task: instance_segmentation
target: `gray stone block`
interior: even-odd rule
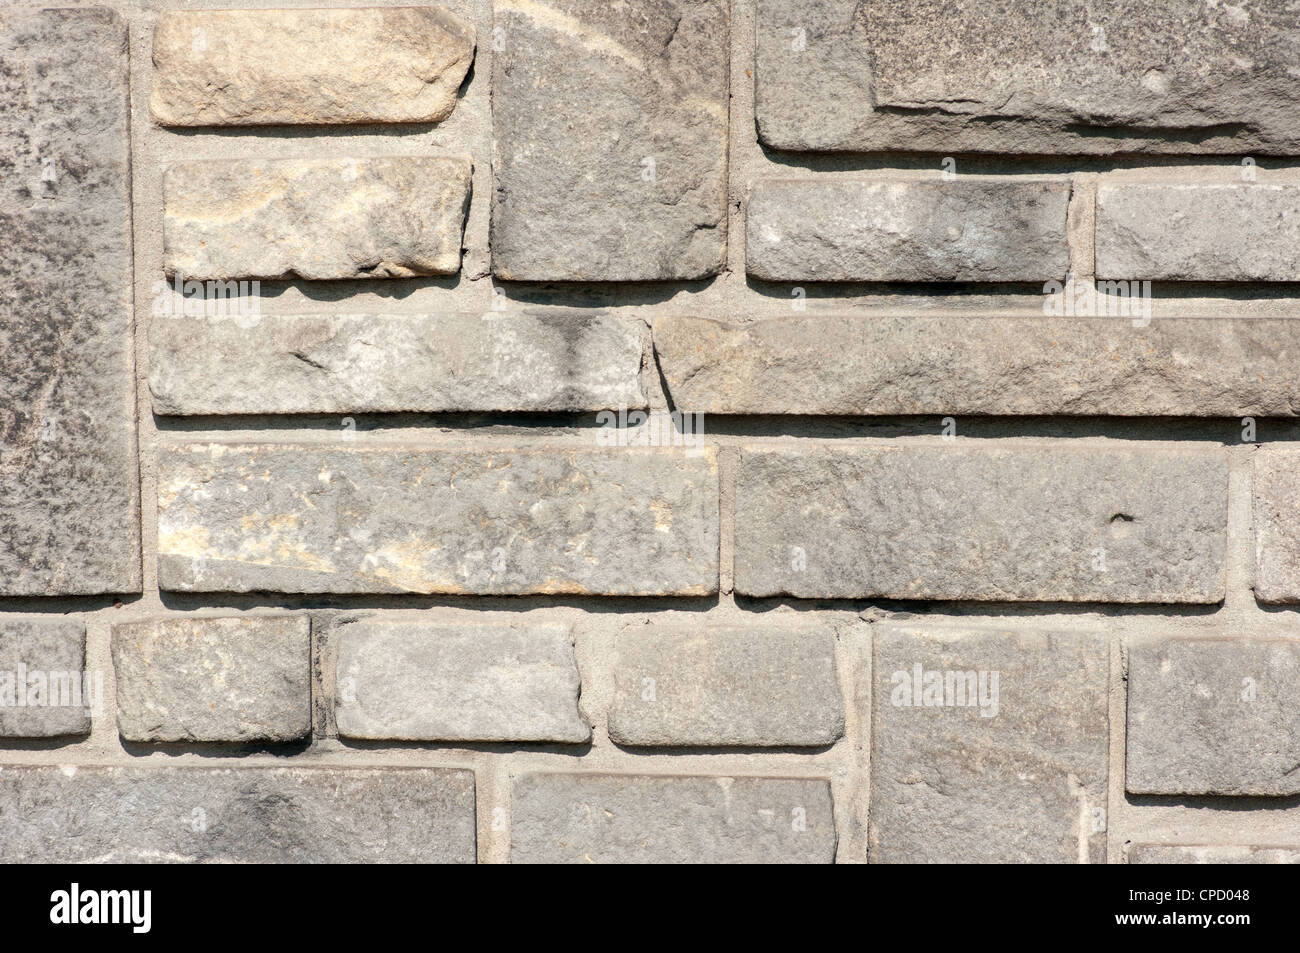
[[[675,408],[709,414],[903,415],[922,414],[982,415],[1215,416],[1295,416],[1300,414],[1300,323],[1291,319],[1239,318],[1158,320],[1146,327],[1133,327],[1134,317],[961,317],[841,315],[795,315],[742,325],[668,314],[655,320],[653,337],[657,362]]]
[[[310,621],[306,616],[243,616],[224,618],[171,618],[113,626],[112,652],[116,675],[119,734],[131,742],[290,742],[311,734],[311,666]]]
[[[749,276],[768,281],[1033,282],[1064,278],[1070,267],[1066,225],[1071,185],[1064,180],[962,176],[952,180],[880,177],[862,180],[766,180],[753,184],[746,214],[746,266]]]
[[[735,586],[738,592],[753,596],[788,595],[811,598],[872,598],[972,600],[1215,603],[1224,596],[1228,480],[1226,455],[1220,451],[1034,447],[982,448],[962,444],[938,446],[873,446],[811,450],[746,448],[736,482]]]
[[[412,769],[113,767],[59,765],[0,767],[0,863],[474,863],[476,856],[475,780],[471,771],[421,768]]]
[[[459,88],[474,58],[475,32],[472,24],[437,6],[381,8],[261,10],[166,10],[159,15],[153,39],[154,83],[150,106],[153,119],[162,125],[183,126],[413,122],[436,122],[447,118],[454,109]]]
[[[1105,861],[1108,763],[1108,703],[1109,651],[1105,636],[1087,633],[990,630],[946,630],[900,625],[876,625],[874,632],[870,829],[869,860],[881,863],[1097,863]]]
[[[616,743],[631,746],[828,746],[840,738],[844,729],[843,701],[837,677],[834,634],[825,628],[753,626],[653,626],[630,626],[619,633],[615,642],[615,699],[609,715],[609,735]]]
[[[179,591],[390,592],[488,594],[552,593],[626,595],[707,595],[717,590],[719,533],[717,460],[714,449],[442,449],[288,445],[197,444],[160,450],[158,551],[160,588]]]
[[[0,10],[0,244],[0,456],[0,596],[139,592],[141,579],[131,331],[131,231],[129,206],[127,32],[122,18],[108,9]]]
[[[1237,845],[1230,846],[1133,844],[1128,856],[1128,863],[1136,864],[1300,864],[1300,847],[1268,847]]]
[[[521,863],[832,863],[835,855],[836,838],[829,782],[823,780],[740,777],[693,777],[539,773],[525,775],[515,781],[511,817],[511,862]]]
[[[491,239],[493,272],[502,279],[541,281],[616,281],[698,279],[719,273],[725,260],[727,219],[728,91],[728,5],[720,0],[659,0],[630,12],[599,0],[507,0],[495,3],[496,29],[504,48],[493,55],[494,190]]]
[[[472,163],[468,156],[333,159],[220,160],[174,163],[164,173],[164,269],[169,276],[206,280],[301,278],[311,280],[388,278],[456,274],[460,269],[463,226],[469,205]]]
[[[1197,0],[1114,0],[1102,7],[1066,3],[1048,13],[1032,0],[1005,3],[963,2],[935,6],[903,0],[760,0],[757,13],[756,116],[761,141],[772,148],[802,151],[921,151],[952,155],[969,152],[1046,154],[1203,153],[1294,155],[1300,148],[1300,81],[1289,67],[1300,53],[1300,16],[1283,4],[1249,10],[1228,4],[1209,6]]]
[[[386,622],[369,619],[343,624],[339,631],[335,714],[340,736],[353,738],[442,741],[545,741],[579,743],[589,741],[591,731],[578,706],[581,683],[568,626],[551,625],[533,626],[444,625],[416,622]]]
[[[1297,703],[1297,687],[1300,683],[1300,641],[1238,638],[1226,639],[1166,639],[1137,641],[1129,647],[1126,790],[1136,794],[1208,795],[1293,795],[1300,792],[1300,707]]]
[[[1265,603],[1300,603],[1300,473],[1300,452],[1272,446],[1258,448],[1253,456],[1253,521],[1255,540],[1255,573],[1254,588],[1257,599]]]
[[[86,673],[85,668],[85,624],[71,619],[35,620],[10,617],[0,620],[0,738],[43,738],[89,734],[92,718],[103,710],[103,673]]]
[[[510,411],[565,412],[647,407],[640,376],[645,329],[643,323],[602,314],[513,312],[480,314],[291,316],[171,316],[154,318],[150,332],[150,385],[155,413],[168,415],[214,414]]]

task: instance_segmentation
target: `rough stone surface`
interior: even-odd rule
[[[1255,539],[1255,568],[1254,591],[1258,600],[1265,603],[1300,603],[1300,451],[1267,445],[1257,450],[1253,456],[1253,520]]]
[[[336,719],[340,736],[355,738],[445,741],[548,741],[578,743],[589,741],[591,731],[578,706],[581,683],[568,627],[555,625],[525,627],[440,625],[420,622],[383,622],[364,620],[342,625],[338,645]]]
[[[119,734],[131,742],[287,742],[302,739],[311,733],[310,622],[306,616],[161,619],[113,626],[112,652],[116,676]]]
[[[1300,707],[1297,703],[1297,688],[1300,684],[1300,641],[1235,638],[1227,639],[1167,639],[1136,642],[1129,647],[1126,790],[1141,794],[1295,795],[1300,792]]]
[[[728,103],[728,5],[720,0],[656,0],[629,10],[600,0],[504,0],[495,4],[497,29],[506,49],[493,54],[494,190],[492,217],[492,268],[497,277],[516,280],[597,281],[700,279],[720,272],[725,258]]]
[[[1096,271],[1101,278],[1206,281],[1300,281],[1300,263],[1294,251],[1300,244],[1300,183],[1159,183],[1107,183],[1098,188],[1096,208]]]
[[[906,0],[758,0],[755,113],[761,141],[772,148],[802,151],[890,151],[1113,154],[1117,152],[1295,154],[1300,148],[1300,80],[1290,66],[1300,58],[1300,16],[1281,4],[1250,8],[1191,0],[1121,0],[1098,7],[1070,3],[1054,6],[1049,15],[1033,0],[993,4],[977,0],[937,3]]]
[[[139,592],[141,584],[134,400],[131,390],[131,281],[127,93],[127,30],[117,14],[105,9],[23,10],[0,10],[0,235],[0,445],[0,596]]]
[[[489,411],[575,412],[647,405],[640,375],[645,329],[642,323],[598,313],[491,313],[483,314],[295,316],[183,316],[154,318],[150,334],[150,385],[155,413],[170,415],[212,414]]]
[[[529,774],[515,781],[511,822],[511,862],[518,863],[828,863],[834,860],[836,841],[830,786],[825,780],[740,777],[693,777],[580,774]]]
[[[500,593],[546,593],[707,595],[718,590],[718,465],[713,449],[497,450],[350,448],[345,446],[200,444],[161,449],[159,485],[159,576],[162,589],[197,591]]]
[[[449,769],[219,768],[60,766],[5,766],[0,769],[0,863],[155,863],[166,862],[267,863],[474,863],[476,856],[474,773]]]
[[[668,315],[655,320],[653,337],[658,366],[676,409],[713,414],[899,415],[946,414],[1164,416],[1297,416],[1300,412],[1300,323],[1290,319],[1173,319],[1134,328],[1134,318],[869,316],[847,315],[790,316],[738,326],[703,318]]]
[[[162,125],[191,126],[412,122],[439,122],[453,113],[459,88],[474,58],[475,34],[473,26],[440,6],[340,9],[163,11],[154,32],[154,83],[150,106],[153,119]]]
[[[103,705],[102,680],[85,680],[85,624],[78,621],[61,619],[49,621],[8,618],[0,621],[0,738],[39,738],[89,734],[93,709]]]
[[[454,274],[460,270],[462,235],[469,204],[472,163],[468,156],[334,159],[218,160],[175,163],[164,174],[164,265],[167,275],[203,280],[304,278],[310,280],[388,278]]]
[[[823,450],[745,449],[736,483],[735,583],[737,592],[755,596],[786,594],[805,597],[1186,603],[1213,603],[1223,599],[1228,480],[1226,455],[1218,451],[1077,449],[1053,447],[987,449],[947,445],[941,447],[881,446]]]
[[[1128,862],[1134,864],[1300,864],[1300,847],[1264,847],[1237,845],[1226,846],[1134,844],[1128,855]]]
[[[1071,185],[1063,180],[1003,179],[963,176],[951,181],[924,179],[820,180],[769,180],[756,183],[749,196],[746,223],[746,260],[749,276],[768,281],[892,281],[1035,282],[1064,278],[1070,267],[1066,225]]]
[[[1106,861],[1109,648],[1103,634],[991,630],[949,630],[883,624],[874,629],[870,831],[869,860],[884,863],[1097,863]],[[975,693],[963,703],[959,688],[969,684],[973,672]],[[926,686],[942,686],[931,695]]]
[[[615,743],[633,746],[828,746],[842,736],[844,728],[843,702],[836,671],[834,635],[827,629],[748,626],[657,626],[630,626],[619,633],[615,643],[615,699],[609,715],[609,735]]]

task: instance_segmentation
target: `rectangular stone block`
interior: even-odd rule
[[[0,484],[0,596],[41,596],[139,592],[141,584],[131,313],[132,304],[128,142],[127,29],[119,15],[107,9],[10,10],[0,10],[0,235]]]
[[[1135,844],[1129,851],[1128,862],[1133,864],[1300,864],[1300,847],[1223,846]]]
[[[834,633],[824,628],[725,626],[634,626],[623,629],[615,640],[615,699],[609,715],[609,734],[614,743],[631,746],[829,746],[841,737],[844,729],[844,707],[836,670]]]
[[[1300,641],[1236,637],[1229,639],[1153,639],[1137,641],[1129,647],[1126,789],[1134,794],[1219,795],[1292,795],[1300,793],[1300,707],[1297,703],[1297,688],[1300,684]]]
[[[520,628],[497,625],[446,625],[418,622],[388,622],[366,619],[339,626],[335,716],[340,736],[353,738],[435,741],[544,741],[580,743],[590,740],[590,728],[578,707],[581,682],[568,625],[536,625]]]
[[[495,30],[504,47],[493,55],[494,189],[491,230],[492,272],[502,279],[534,281],[616,281],[701,279],[717,274],[725,262],[727,218],[729,7],[723,0],[664,0],[629,11],[601,0],[497,0]]]
[[[459,88],[475,56],[474,25],[437,6],[383,8],[262,10],[173,10],[160,12],[154,32],[154,83],[150,106],[154,121],[169,126],[433,122],[445,120],[454,109]]]
[[[311,666],[310,619],[305,616],[244,616],[224,618],[171,618],[113,626],[112,652],[116,675],[119,734],[130,742],[227,742],[232,743],[291,742],[311,734]]]
[[[442,449],[291,445],[198,444],[164,447],[159,454],[159,572],[161,589],[184,591],[359,592],[498,594],[545,593],[625,595],[706,595],[717,591],[719,534],[717,461],[714,449]]]
[[[85,624],[73,619],[34,620],[17,618],[0,619],[0,738],[45,738],[89,734],[91,727],[91,717],[102,712],[102,673],[87,673],[85,667]]]
[[[1255,570],[1254,591],[1257,599],[1264,603],[1300,603],[1300,494],[1300,451],[1265,445],[1253,454],[1253,523],[1255,538]]]
[[[602,314],[513,312],[480,314],[295,316],[251,315],[166,316],[154,318],[150,332],[150,384],[155,412],[164,415],[493,411],[566,412],[647,407],[640,376],[645,330],[643,323]]]
[[[75,767],[69,766],[0,766],[0,863],[473,863],[477,857],[474,777],[471,771],[421,768],[346,769],[310,768]]]
[[[513,863],[712,863],[832,863],[836,841],[830,786],[826,780],[741,777],[695,777],[533,773],[515,780],[512,805],[510,858]]]
[[[986,448],[957,445],[884,445],[809,450],[746,448],[736,483],[735,591],[754,596],[1029,601],[1213,603],[1224,598],[1228,476],[1226,455],[1216,450],[1123,450],[1051,446]]]
[[[1098,188],[1096,206],[1096,271],[1101,278],[1204,281],[1300,281],[1300,266],[1294,250],[1300,245],[1300,183],[1104,183]]]
[[[455,274],[460,270],[462,236],[469,203],[472,163],[468,156],[408,157],[340,159],[281,159],[215,160],[174,163],[164,173],[164,267],[167,274],[187,279],[304,279],[313,280],[389,278]]]
[[[873,699],[869,860],[875,863],[1102,863],[1106,856],[1109,653],[1106,636],[1092,633],[924,628],[893,624],[874,626]]]
[[[836,315],[799,315],[743,324],[729,324],[703,318],[668,315],[655,319],[653,336],[657,365],[676,409],[716,414],[915,415],[1274,416],[1300,415],[1300,323],[1291,319],[1167,319],[1138,329],[1130,317],[963,317]]]
[[[765,281],[1032,282],[1063,278],[1070,268],[1066,224],[1071,185],[1065,180],[961,176],[951,181],[923,178],[876,178],[864,180],[762,180],[750,190],[746,220],[746,259],[748,275]]]
[[[771,148],[801,151],[921,151],[949,155],[971,152],[1046,154],[1201,153],[1294,155],[1300,147],[1300,81],[1291,66],[1300,54],[1300,13],[1283,3],[1250,9],[1190,0],[1115,0],[1101,7],[1072,2],[1054,7],[1049,16],[1032,0],[996,4],[975,0],[946,3],[940,15],[933,6],[900,0],[759,0],[757,13],[756,116],[761,141]]]

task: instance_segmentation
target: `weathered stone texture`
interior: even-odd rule
[[[153,38],[154,83],[150,106],[153,119],[162,125],[183,126],[413,122],[439,122],[453,113],[459,88],[475,56],[474,26],[440,6],[340,9],[162,11]]]
[[[102,672],[97,682],[92,672],[89,681],[85,677],[85,624],[71,619],[42,620],[7,618],[0,622],[0,738],[38,738],[83,735],[90,732],[92,714],[103,708]]]
[[[497,28],[506,48],[493,54],[494,191],[492,217],[492,268],[497,277],[516,280],[613,281],[696,279],[717,274],[725,259],[728,104],[728,5],[720,0],[662,0],[628,9],[599,0],[507,0],[495,4]]]
[[[138,592],[141,584],[138,493],[130,331],[131,287],[126,26],[117,14],[105,9],[20,10],[0,10],[0,444],[0,596]]]
[[[1126,790],[1142,794],[1294,795],[1300,792],[1300,707],[1297,703],[1297,688],[1300,684],[1300,641],[1237,638],[1227,639],[1168,639],[1139,641],[1129,647]]]
[[[581,683],[568,627],[555,625],[526,627],[441,625],[430,623],[363,620],[342,625],[339,636],[336,687],[336,718],[339,734],[350,738],[445,741],[545,741],[579,743],[590,740],[590,728],[577,707]]]
[[[630,626],[619,633],[615,642],[615,699],[609,715],[609,735],[615,743],[633,746],[824,746],[832,744],[844,733],[844,709],[836,672],[834,635],[828,629],[760,626],[654,626]]]
[[[750,192],[746,221],[747,274],[766,281],[889,281],[1036,282],[1064,278],[1070,266],[1066,226],[1070,189],[1068,181],[961,176],[951,181],[915,178],[857,180],[769,180],[756,183]]]
[[[1085,633],[984,630],[951,631],[879,624],[874,631],[870,830],[869,860],[881,863],[1096,863],[1105,861],[1108,760],[1108,704],[1109,654],[1105,636]]]
[[[650,594],[706,595],[718,585],[718,476],[715,450],[653,449],[579,450],[557,448],[528,450],[352,448],[343,446],[205,444],[164,448],[159,455],[159,576],[162,589],[196,591],[497,593]]]
[[[1129,853],[1127,862],[1136,864],[1300,864],[1300,847],[1263,847],[1239,845],[1228,846],[1214,845],[1174,845],[1134,844]]]
[[[0,863],[157,863],[162,862],[281,863],[474,863],[477,852],[473,772],[447,769],[213,768],[76,767],[70,766],[0,767]]]
[[[114,626],[112,652],[116,675],[119,734],[131,742],[287,742],[305,738],[311,732],[310,621],[306,616],[160,619]]]
[[[174,163],[164,174],[164,265],[166,273],[190,279],[363,279],[455,274],[460,270],[462,235],[469,204],[472,163],[468,156],[333,159],[217,160]]]
[[[1101,278],[1206,281],[1300,281],[1300,260],[1295,253],[1300,244],[1300,183],[1214,183],[1162,182],[1104,184],[1098,189],[1096,207],[1096,271]]]
[[[818,780],[739,777],[692,777],[579,774],[528,774],[515,781],[511,822],[511,862],[518,863],[828,863],[834,860],[836,839],[829,782]]]
[[[879,446],[816,450],[746,448],[736,483],[735,585],[738,592],[755,596],[784,594],[806,597],[1187,603],[1212,603],[1223,599],[1227,509],[1227,459],[1221,451],[1148,451],[1043,447],[990,449],[960,446]]]
[[[759,0],[757,17],[756,116],[762,143],[789,150],[973,152],[1049,154],[1177,153],[1294,154],[1300,149],[1300,80],[1290,65],[1300,59],[1300,15],[1280,3],[1250,8],[1188,0],[1121,0],[1098,7],[1072,3],[1054,6],[1049,13],[1032,0],[995,4],[974,0],[941,3],[901,0]]]
[[[666,314],[654,322],[654,347],[659,369],[678,410],[716,414],[954,414],[1158,416],[1295,416],[1300,414],[1300,321],[1244,318],[1157,320],[1142,329],[1133,327],[1134,318],[960,317],[837,315],[795,315],[742,325]]]
[[[1253,521],[1255,540],[1255,571],[1254,588],[1257,599],[1265,603],[1285,603],[1300,602],[1300,451],[1271,446],[1258,448],[1253,457]]]
[[[480,314],[291,316],[249,315],[155,317],[150,330],[150,385],[155,413],[170,415],[215,414],[494,411],[570,412],[647,406],[640,375],[645,330],[643,323],[602,314],[509,312]]]

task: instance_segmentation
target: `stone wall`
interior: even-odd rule
[[[157,2],[0,9],[0,610],[0,860],[1297,862],[1300,858],[1300,320],[1300,77],[1300,12],[1179,0],[1070,3],[1049,19],[1034,2],[878,0],[461,0],[411,7],[224,10]]]

